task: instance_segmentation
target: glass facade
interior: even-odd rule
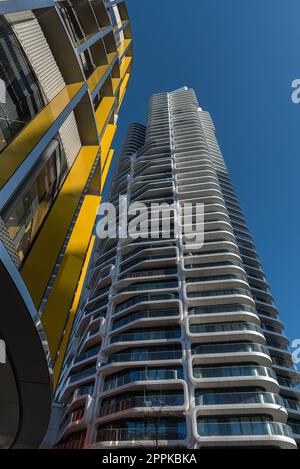
[[[14,242],[21,261],[25,258],[36,235],[46,216],[63,181],[67,171],[67,165],[66,158],[59,139],[55,138],[50,144],[43,154],[37,167],[34,168],[30,176],[27,178],[25,186],[18,192],[10,204],[4,210],[2,216],[10,235]]]
[[[21,129],[42,109],[44,105],[41,93],[28,63],[10,26],[2,16],[0,19],[0,79],[4,81],[6,92],[4,102],[0,102],[0,152],[4,149]]]

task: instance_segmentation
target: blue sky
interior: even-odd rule
[[[291,82],[300,76],[299,46],[300,42],[300,0],[159,0],[127,0],[134,36],[134,67],[126,98],[120,114],[116,148],[125,135],[128,124],[133,121],[145,122],[149,96],[157,92],[170,91],[184,85],[195,88],[201,107],[210,112],[217,129],[217,137],[267,276],[288,335],[291,339],[300,337],[299,300],[299,253],[298,246],[300,225],[299,216],[300,186],[299,182],[300,166],[300,104],[296,105],[291,102]]]

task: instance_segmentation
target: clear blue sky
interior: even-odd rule
[[[300,338],[299,299],[299,268],[300,264],[298,244],[300,235],[299,209],[300,195],[300,106],[291,102],[291,82],[300,76],[300,0],[127,0],[134,36],[134,68],[128,91],[120,114],[116,148],[124,136],[129,123],[133,121],[145,122],[149,96],[157,92],[170,91],[184,85],[195,88],[201,107],[210,112],[216,126],[218,140],[255,242],[288,335],[290,339]]]

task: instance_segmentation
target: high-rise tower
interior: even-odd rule
[[[147,205],[164,202],[173,206],[168,237],[163,231],[151,237],[100,239],[96,242],[58,388],[57,399],[61,407],[56,446],[62,448],[78,446],[92,448],[140,446],[166,446],[194,448],[217,447],[269,447],[294,449],[300,440],[300,414],[299,395],[295,387],[299,380],[299,375],[293,366],[287,339],[252,240],[243,216],[215,136],[215,130],[209,114],[200,108],[193,90],[185,88],[173,92],[154,95],[151,99],[147,127],[137,124],[131,126],[122,150],[109,201],[118,206],[119,196],[127,194],[129,203],[142,202]],[[204,204],[204,243],[192,242],[185,234],[178,236],[178,228],[183,222],[183,207],[185,203]],[[153,220],[160,215],[153,207],[150,214]]]
[[[48,425],[52,393],[55,389],[75,316],[85,273],[94,241],[92,232],[113,155],[111,144],[115,133],[118,114],[131,72],[132,50],[131,29],[125,2],[117,0],[25,0],[0,0],[0,282],[1,302],[0,339],[5,341],[7,362],[0,364],[0,448],[37,447],[42,440]]]

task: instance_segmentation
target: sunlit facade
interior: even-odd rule
[[[36,447],[41,443],[48,425],[52,396],[56,387],[76,312],[86,270],[94,243],[93,228],[114,155],[111,146],[117,126],[118,113],[124,97],[131,71],[132,53],[132,34],[125,1],[87,0],[35,0],[24,2],[12,0],[0,1],[0,253],[1,324],[0,337],[6,343],[7,363],[0,366],[0,448]]]
[[[209,114],[200,108],[193,89],[184,88],[173,92],[155,95],[151,98],[147,126],[132,124],[121,152],[109,200],[118,207],[119,195],[127,195],[129,202],[157,203],[166,202],[175,206],[169,237],[137,238],[97,240],[92,256],[57,391],[57,407],[55,448],[181,447],[186,448],[297,448],[300,438],[299,375],[294,367],[281,321],[235,193],[215,136],[215,130]],[[185,238],[176,236],[178,224],[183,222],[182,207],[185,202],[204,204],[204,246]]]

